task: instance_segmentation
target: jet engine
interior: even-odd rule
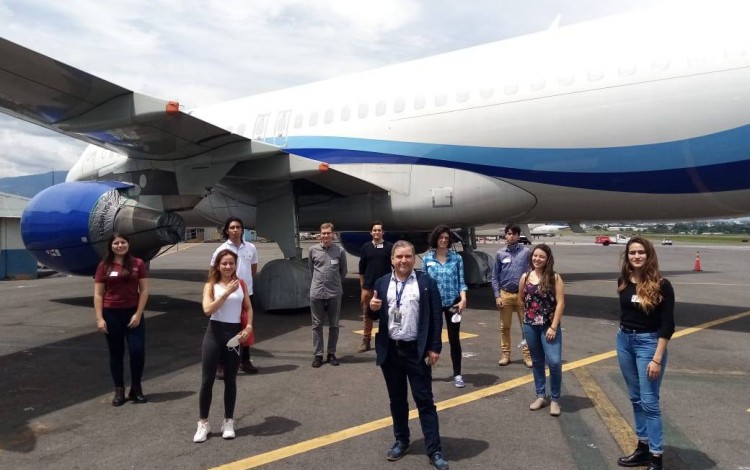
[[[93,275],[99,262],[106,255],[108,242],[114,231],[129,236],[131,254],[146,261],[152,259],[162,246],[176,243],[184,238],[184,222],[179,215],[161,212],[143,205],[127,196],[127,191],[133,185],[114,181],[95,182],[68,182],[49,187],[34,197],[23,212],[21,220],[21,236],[26,247],[41,264],[57,271],[80,275]]]

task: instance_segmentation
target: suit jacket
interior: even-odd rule
[[[442,341],[441,336],[443,319],[440,294],[436,282],[427,275],[420,271],[416,271],[417,280],[420,294],[417,343],[420,357],[426,357],[427,351],[442,352]],[[378,297],[383,302],[379,311],[368,310],[369,317],[375,320],[379,320],[379,330],[375,338],[375,346],[377,357],[376,362],[379,366],[385,363],[388,352],[389,337],[388,332],[388,305],[387,293],[392,273],[388,273],[377,280],[374,287]]]

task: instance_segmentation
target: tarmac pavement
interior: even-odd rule
[[[219,431],[223,410],[223,383],[216,382],[210,418],[213,433],[205,444],[192,443],[197,421],[200,378],[200,348],[207,321],[200,308],[200,298],[214,244],[186,244],[151,263],[150,297],[146,314],[147,350],[144,390],[150,402],[141,406],[129,402],[118,408],[110,406],[112,391],[105,340],[93,321],[93,279],[58,275],[36,280],[0,282],[0,468],[28,469],[227,468],[303,469],[430,469],[417,419],[410,421],[412,436],[411,452],[398,462],[387,462],[384,455],[393,441],[385,383],[374,361],[375,352],[355,353],[360,342],[359,293],[356,272],[347,276],[338,351],[342,366],[313,369],[309,310],[255,313],[256,343],[252,351],[259,375],[239,374],[235,441],[222,440]],[[563,356],[565,363],[561,417],[551,417],[547,408],[533,413],[527,407],[535,397],[530,370],[522,364],[520,350],[514,350],[511,365],[499,368],[498,316],[489,287],[469,291],[469,309],[463,314],[462,333],[472,334],[462,340],[464,389],[453,387],[448,343],[434,372],[433,390],[439,410],[443,450],[452,468],[515,469],[615,469],[617,457],[632,448],[632,411],[613,351],[618,320],[615,280],[621,247],[593,245],[588,235],[549,238],[567,292],[563,324]],[[665,422],[665,467],[672,469],[750,469],[747,432],[750,427],[748,360],[750,356],[750,270],[747,266],[750,246],[657,246],[661,268],[676,288],[678,331],[669,346],[669,359],[661,397]],[[281,254],[274,244],[258,244],[261,265]],[[692,272],[696,250],[701,254],[703,272]],[[515,322],[511,332],[514,343],[520,342],[520,330]],[[480,249],[493,253],[500,245],[480,245]],[[356,258],[349,258],[350,271],[356,271]]]

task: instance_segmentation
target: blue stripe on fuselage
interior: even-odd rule
[[[736,129],[680,141],[623,147],[567,149],[534,149],[478,147],[331,137],[290,137],[285,150],[294,154],[329,163],[407,163],[440,166],[461,169],[494,177],[585,189],[662,194],[684,194],[738,190],[750,188],[747,176],[750,172],[750,126],[744,126]]]

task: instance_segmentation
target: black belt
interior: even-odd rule
[[[403,348],[406,347],[412,347],[417,345],[417,340],[412,340],[408,341],[404,340],[399,340],[389,339],[390,344],[394,345],[394,346]]]
[[[631,334],[650,333],[655,333],[659,330],[644,330],[632,329],[625,327],[621,325],[620,327],[620,331],[627,334]]]
[[[501,288],[501,291],[503,291],[513,294],[517,294],[518,292],[518,290],[515,290],[515,291],[503,288]]]

